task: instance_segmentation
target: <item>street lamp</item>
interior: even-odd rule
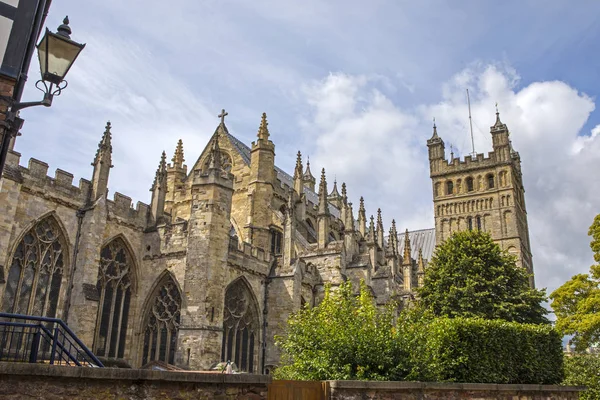
[[[71,40],[70,35],[72,33],[67,15],[63,21],[63,24],[58,27],[57,33],[53,33],[47,27],[43,38],[37,46],[40,66],[41,80],[36,81],[36,88],[43,92],[43,100],[36,102],[13,103],[11,107],[11,112],[15,112],[21,109],[28,107],[42,105],[50,107],[54,95],[60,95],[63,89],[67,87],[67,82],[64,78],[79,54],[85,46],[85,44],[80,44]]]
[[[54,96],[60,95],[68,83],[64,78],[81,51],[86,46],[70,39],[71,32],[67,15],[55,34],[46,28],[45,34],[37,47],[40,66],[41,78],[35,85],[38,90],[42,91],[43,97],[42,101],[26,102],[15,102],[14,97],[0,96],[0,100],[4,101],[9,107],[4,121],[0,121],[0,127],[4,128],[0,145],[0,180],[1,178],[6,156],[11,138],[17,135],[23,124],[23,119],[17,116],[17,112],[24,108],[43,105],[50,108]]]

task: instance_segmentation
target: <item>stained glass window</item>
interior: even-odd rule
[[[24,235],[17,247],[13,256],[8,273],[1,310],[4,312],[52,317],[56,316],[65,259],[66,243],[55,219],[50,216],[40,221]]]
[[[123,358],[125,346],[126,334],[131,297],[131,257],[122,239],[119,238],[111,242],[102,249],[97,284],[97,289],[100,296],[95,341],[95,353],[99,356]]]
[[[175,283],[169,275],[155,293],[154,298],[148,311],[145,319],[144,342],[142,364],[146,364],[152,361],[162,361],[173,365],[177,342],[177,337],[180,321],[181,295]]]
[[[236,364],[241,371],[255,373],[258,355],[258,338],[259,330],[258,309],[250,288],[244,279],[239,279],[228,288],[225,296],[224,319],[224,327],[222,349],[222,361],[226,361],[230,360]]]

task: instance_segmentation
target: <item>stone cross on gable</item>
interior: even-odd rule
[[[218,116],[220,119],[221,117],[221,124],[224,124],[224,121],[225,117],[229,114],[224,110],[226,109],[222,109],[222,111]]]

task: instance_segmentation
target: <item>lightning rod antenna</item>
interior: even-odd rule
[[[472,144],[472,151],[471,156],[474,158],[478,157],[476,151],[475,153],[474,141],[472,125],[472,120],[470,102],[470,100],[469,91],[467,87],[466,91],[467,95],[468,107],[469,117],[470,129],[470,133]]]

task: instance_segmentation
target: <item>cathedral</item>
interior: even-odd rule
[[[108,199],[109,178],[112,165],[111,123],[107,124],[93,161],[91,180],[82,179],[74,187],[72,174],[57,168],[53,177],[48,176],[48,163],[30,158],[27,168],[20,165],[20,154],[10,150],[0,185],[0,308],[2,312],[62,318],[77,335],[105,364],[137,368],[158,362],[189,370],[208,370],[229,359],[243,372],[268,373],[278,364],[279,356],[273,336],[283,333],[288,316],[302,307],[320,303],[327,283],[335,286],[348,279],[357,285],[363,279],[380,305],[395,299],[401,304],[414,298],[414,289],[421,285],[435,246],[455,231],[469,229],[487,230],[502,248],[517,257],[518,264],[533,274],[519,153],[512,149],[507,126],[498,117],[491,129],[493,151],[463,158],[445,158],[445,146],[434,125],[432,137],[427,141],[436,228],[398,232],[395,220],[386,231],[380,210],[368,214],[362,199],[357,206],[348,201],[345,183],[329,185],[324,170],[314,172],[298,151],[294,173],[289,174],[275,165],[275,149],[264,113],[254,142],[249,146],[235,138],[226,128],[224,109],[217,128],[199,158],[189,167],[185,165],[183,142],[179,140],[170,163],[163,151],[151,188],[151,204],[137,203],[134,209],[131,198],[118,192]]]

